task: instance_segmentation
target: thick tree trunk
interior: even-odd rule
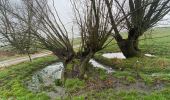
[[[138,40],[132,39],[123,39],[123,40],[118,42],[118,44],[122,52],[126,58],[134,57],[139,56],[140,56],[141,53],[138,47]]]
[[[63,87],[64,87],[66,79],[67,79],[67,73],[66,68],[68,64],[69,63],[65,63],[64,61],[63,66],[64,66],[62,70],[61,76],[61,80]]]
[[[139,42],[138,37],[136,40],[135,38],[133,44],[135,49],[140,52],[139,46]]]
[[[138,56],[142,55],[141,54],[140,50],[138,46],[139,40],[138,40],[141,35],[140,33],[142,33],[137,29],[139,28],[133,28],[129,30],[128,37],[127,39],[121,39],[117,40],[119,46],[122,52],[126,58],[134,57]]]
[[[63,62],[64,67],[61,74],[61,80],[63,87],[67,78],[67,66],[74,58],[75,54],[73,50],[67,51],[64,49],[55,49],[53,52],[53,54],[57,56],[61,61],[62,62]]]
[[[84,76],[87,70],[88,70],[88,66],[87,65],[92,57],[93,57],[94,53],[89,53],[86,57],[82,59],[80,63],[80,67],[79,72],[80,70],[79,76],[80,78],[84,78]]]

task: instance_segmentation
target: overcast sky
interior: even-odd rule
[[[70,26],[70,22],[71,22],[73,18],[72,7],[70,3],[70,0],[54,0],[55,2],[55,7],[56,7],[61,19],[62,19],[63,23],[67,26]],[[161,24],[168,24],[170,27],[170,14],[164,17],[166,18],[163,19],[169,19],[168,21],[166,20],[167,21],[162,21],[158,23]],[[11,0],[15,3],[19,3],[17,2],[21,0]],[[49,0],[49,2],[51,1],[53,0]]]
[[[55,0],[55,5],[60,16],[64,21],[64,23],[69,23],[69,19],[72,19],[73,17],[72,11],[72,7],[70,3],[70,0]]]
[[[69,23],[72,21],[73,17],[72,8],[70,2],[70,0],[54,0],[55,2],[55,7],[56,7],[61,19],[62,19],[63,23],[70,29],[71,26],[72,28],[72,24]],[[164,21],[159,22],[159,25],[157,25],[162,27],[166,26],[170,26],[170,14],[164,17],[166,18],[163,19],[169,19]],[[20,0],[10,0],[13,1],[14,4],[18,4]],[[78,33],[74,33],[75,36],[78,36]]]
[[[58,10],[59,14],[60,14],[61,18],[65,24],[67,24],[68,27],[70,25],[68,24],[70,20],[72,20],[73,17],[71,3],[70,5],[70,0],[55,0],[55,5]],[[165,20],[160,22],[159,21],[158,26],[164,27],[165,26],[170,26],[170,14],[168,14],[168,16],[167,14],[163,20]],[[168,19],[168,21],[166,20],[164,19]]]

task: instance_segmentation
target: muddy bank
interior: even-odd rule
[[[160,82],[155,82],[152,84],[147,84],[143,81],[141,80],[137,80],[134,82],[128,82],[126,78],[121,78],[123,79],[116,78],[111,75],[105,80],[102,80],[96,77],[97,78],[93,78],[93,80],[88,80],[86,84],[87,84],[85,88],[81,90],[76,93],[74,93],[72,94],[76,96],[80,95],[84,95],[83,94],[91,91],[92,90],[97,91],[95,92],[99,92],[105,89],[112,89],[116,91],[129,91],[133,90],[142,92],[147,93],[151,93],[156,90],[160,90],[159,91],[164,89],[165,85],[164,83]]]
[[[60,86],[57,86],[59,81],[61,78],[61,74],[63,70],[64,66],[62,62],[57,62],[53,64],[48,66],[43,69],[39,71],[35,72],[30,80],[31,81],[27,81],[26,84],[29,90],[36,93],[36,92],[40,92],[44,91],[52,100],[56,98],[57,97],[61,97],[66,95],[66,92],[64,88]],[[108,66],[103,65],[92,59],[91,59],[89,63],[93,65],[95,68],[99,68],[107,71],[107,73],[110,73],[115,72],[113,69]]]

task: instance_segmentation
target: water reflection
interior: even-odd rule
[[[126,59],[126,58],[123,54],[122,52],[117,52],[119,53],[106,53],[102,55],[104,57],[110,59],[116,58],[119,59]]]
[[[115,72],[113,69],[108,66],[106,66],[98,62],[93,59],[92,58],[89,62],[94,66],[92,67],[100,68],[105,70],[109,73]]]
[[[29,90],[34,92],[38,92],[45,91],[47,95],[53,99],[54,99],[59,96],[60,97],[65,95],[65,91],[64,88],[57,86],[56,85],[56,80],[61,79],[61,74],[64,67],[63,63],[62,62],[58,62],[56,63],[55,63],[51,65],[50,65],[43,69],[39,71],[38,71],[33,75],[31,80],[27,82],[27,85]],[[91,59],[89,63],[91,63],[94,67],[101,68],[105,70],[109,73],[110,73],[114,72],[114,70],[107,66],[105,66],[92,59]]]
[[[51,65],[50,65],[43,69],[37,72],[32,76],[32,81],[31,79],[28,83],[27,81],[28,88],[30,91],[37,92],[45,91],[48,96],[54,99],[55,99],[55,97],[61,96],[65,95],[65,91],[64,88],[60,87],[55,85],[55,82],[56,80],[61,78],[61,74],[63,67],[64,69],[63,63],[59,62],[58,62],[56,63],[55,63]]]

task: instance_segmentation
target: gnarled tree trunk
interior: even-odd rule
[[[87,66],[90,60],[94,55],[95,54],[91,52],[91,53],[88,54],[85,58],[81,59],[80,63],[79,72],[80,70],[79,76],[80,78],[84,78],[84,76],[87,70],[88,70],[88,66]]]
[[[118,44],[122,52],[126,58],[135,57],[135,56],[139,56],[141,53],[138,47],[138,40],[127,39],[123,39],[123,40],[118,42]]]
[[[138,46],[139,44],[138,45],[139,41],[139,37],[141,36],[140,32],[138,32],[138,28],[134,28],[130,29],[130,30],[128,34],[128,38],[126,39],[120,39],[116,40],[118,41],[118,44],[121,50],[126,57],[127,58],[139,56],[141,55],[141,52]]]
[[[61,77],[62,86],[64,87],[65,86],[65,82],[67,78],[67,72],[66,68],[68,64],[67,62],[63,62],[63,66],[64,66],[62,70]]]

